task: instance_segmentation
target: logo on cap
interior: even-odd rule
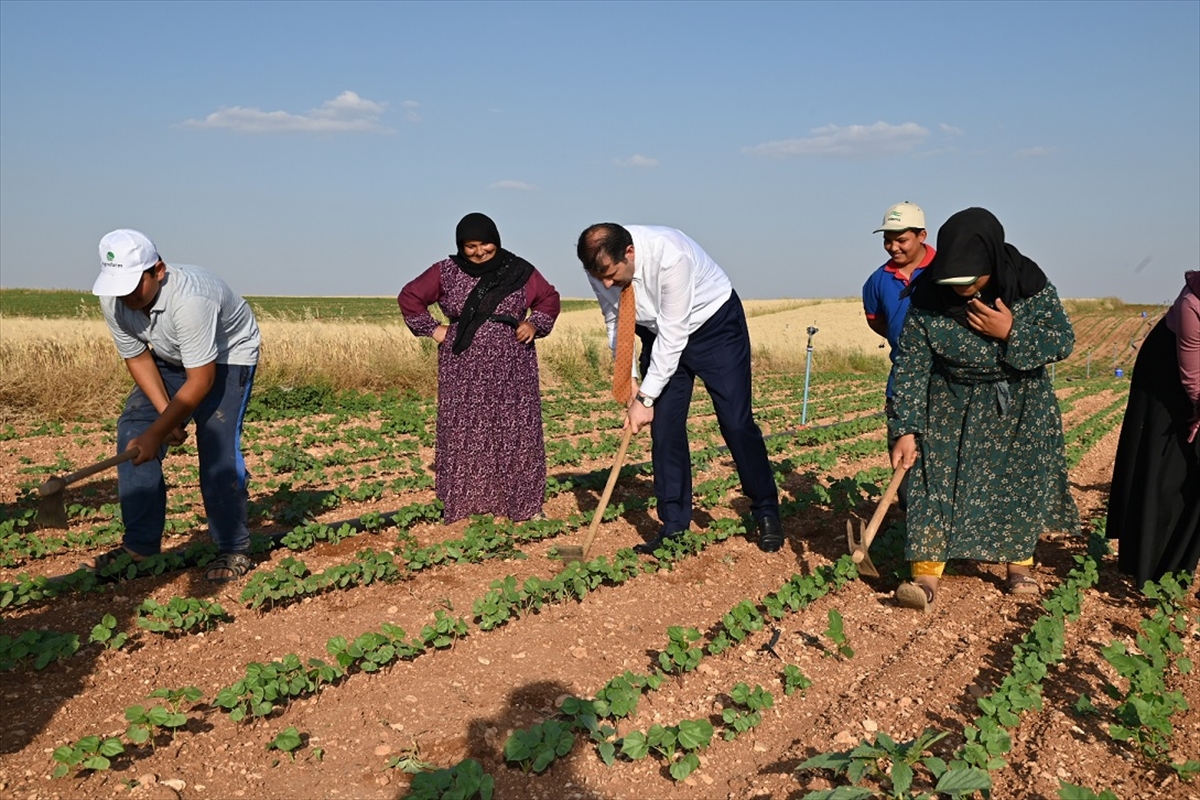
[[[112,251],[108,251],[107,254],[107,259],[108,261],[112,261],[115,259],[115,255]]]

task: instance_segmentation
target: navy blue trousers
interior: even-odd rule
[[[702,379],[712,400],[719,427],[736,465],[744,494],[750,499],[753,517],[778,516],[778,495],[762,434],[753,417],[751,390],[751,351],[745,313],[735,291],[726,303],[690,337],[680,357],[679,366],[656,401],[651,425],[654,484],[662,535],[672,535],[688,530],[692,519],[692,464],[687,432],[687,418],[696,376]],[[648,368],[656,335],[641,325],[636,329],[643,345],[639,365],[643,376]]]
[[[190,418],[194,425],[195,444],[199,455],[199,480],[211,537],[221,552],[245,552],[249,550],[249,534],[247,526],[248,477],[240,445],[243,420],[253,381],[255,366],[217,364],[214,385]],[[118,466],[118,489],[125,532],[122,544],[130,550],[142,556],[159,554],[166,516],[167,492],[161,461],[167,452],[165,446],[157,457],[136,467],[128,460]],[[122,453],[130,441],[146,430],[160,415],[141,389],[135,386],[117,423],[117,450]],[[186,369],[155,358],[169,397],[173,397],[186,380]]]

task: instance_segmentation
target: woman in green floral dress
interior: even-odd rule
[[[906,465],[910,470],[906,557],[912,564],[913,580],[900,585],[896,595],[901,606],[926,610],[936,594],[938,579],[949,558],[1007,563],[1007,589],[1014,594],[1038,594],[1040,589],[1030,574],[1034,547],[1043,531],[1078,531],[1078,510],[1068,490],[1061,417],[1045,365],[1068,357],[1074,345],[1074,333],[1055,289],[1039,267],[1004,241],[1003,227],[993,214],[979,207],[955,213],[939,230],[935,259],[910,289],[912,301],[902,333],[896,368],[893,466]]]

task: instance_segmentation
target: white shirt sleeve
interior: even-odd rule
[[[616,339],[616,330],[620,292],[619,287],[606,288],[603,283],[594,277],[591,273],[587,273],[587,277],[598,300],[605,322],[610,349],[615,355]]]
[[[694,273],[696,264],[684,253],[676,250],[658,266],[658,289],[656,322],[658,331],[651,353],[650,364],[640,390],[646,397],[657,398],[678,367],[680,357],[689,340],[695,288]]]

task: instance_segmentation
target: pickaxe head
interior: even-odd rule
[[[60,477],[52,477],[38,488],[39,506],[35,521],[39,527],[46,528],[67,529],[68,525],[64,495],[66,484]]]
[[[851,556],[856,565],[859,575],[869,577],[879,577],[879,572],[871,560],[868,551],[868,546],[865,540],[865,525],[861,520],[857,537],[851,520],[847,520],[847,541]]]

